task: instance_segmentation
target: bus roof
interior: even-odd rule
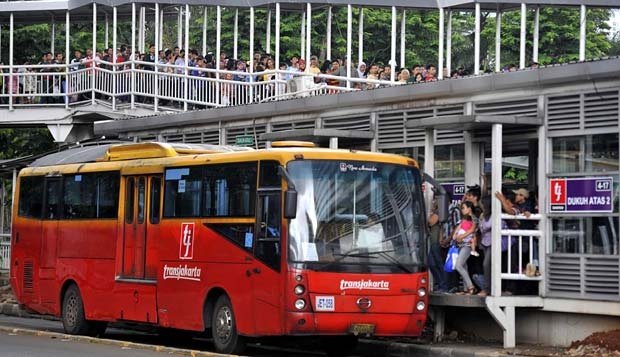
[[[138,159],[166,157],[188,154],[200,154],[243,151],[248,151],[253,149],[243,147],[202,144],[166,143],[147,142],[145,143],[108,144],[93,146],[78,147],[69,149],[42,157],[33,162],[29,167],[38,167],[106,161],[114,161]]]
[[[304,159],[313,160],[335,160],[380,162],[419,167],[415,160],[398,155],[375,152],[338,149],[316,148],[292,146],[258,150],[244,147],[197,144],[165,143],[149,142],[143,143],[109,144],[75,148],[42,157],[20,172],[20,175],[38,175],[52,173],[60,174],[65,173],[119,170],[126,174],[132,174],[149,172],[153,173],[162,172],[165,167],[181,165],[193,165],[207,162],[214,164],[264,160],[276,160],[284,163],[290,160]]]

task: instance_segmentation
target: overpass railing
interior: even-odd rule
[[[96,60],[73,64],[61,64],[0,66],[0,106],[10,108],[40,106],[75,106],[90,101],[108,104],[114,111],[118,108],[137,105],[178,110],[244,105],[268,101],[289,99],[294,97],[326,95],[396,85],[400,82],[354,78],[322,74],[314,75],[309,73],[279,70],[269,70],[253,73],[135,61],[116,63]]]

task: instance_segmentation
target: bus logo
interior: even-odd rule
[[[194,223],[182,223],[180,241],[179,259],[186,260],[193,259],[194,234],[194,230],[195,226]]]

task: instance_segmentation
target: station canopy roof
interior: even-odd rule
[[[275,3],[280,2],[282,11],[300,12],[304,10],[306,3],[298,0],[172,0],[146,1],[120,0],[31,0],[29,1],[8,1],[0,3],[0,23],[5,24],[9,22],[9,13],[14,12],[14,23],[48,23],[53,16],[58,22],[64,22],[66,10],[70,10],[70,19],[71,23],[92,21],[92,3],[99,4],[98,19],[103,20],[106,15],[111,16],[110,7],[117,6],[119,19],[123,20],[131,19],[131,4],[135,2],[137,6],[146,6],[150,13],[156,2],[164,12],[164,16],[174,18],[175,14],[174,9],[180,5],[201,6],[215,6],[247,8],[251,7],[275,9]],[[349,4],[369,8],[391,7],[417,9],[430,9],[447,8],[465,10],[472,10],[478,2],[483,11],[501,11],[519,9],[522,2],[529,6],[564,7],[574,7],[582,5],[593,7],[618,8],[620,5],[617,0],[480,0],[412,0],[404,2],[399,0],[311,0],[313,9],[318,9],[330,6],[345,6]]]

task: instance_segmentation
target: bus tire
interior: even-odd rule
[[[217,300],[214,306],[212,319],[211,320],[211,327],[212,335],[216,351],[220,353],[231,354],[241,354],[245,348],[245,341],[243,337],[238,335],[235,317],[230,299],[225,295],[221,295]]]
[[[85,318],[83,302],[78,287],[75,285],[70,285],[65,292],[63,297],[61,317],[65,333],[75,335],[91,335],[93,332],[93,326]]]

